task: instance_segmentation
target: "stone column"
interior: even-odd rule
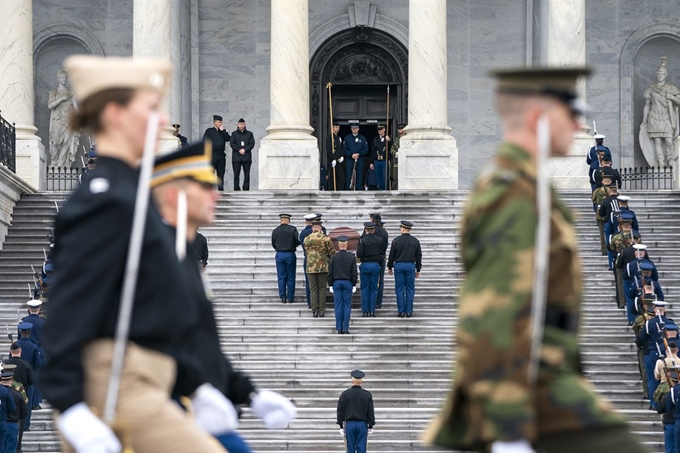
[[[458,185],[458,151],[455,138],[450,134],[451,129],[448,125],[447,64],[446,0],[409,0],[409,64],[408,125],[405,129],[405,135],[401,140],[398,156],[399,164],[399,190],[413,190],[456,189]]]
[[[271,61],[270,84],[270,125],[259,149],[259,189],[300,189],[315,190],[319,188],[319,153],[316,139],[311,134],[314,130],[309,124],[309,81],[308,0],[271,0]]]
[[[173,2],[169,0],[134,0],[133,7],[133,57],[161,58],[172,62],[171,41],[170,27],[171,23],[171,14],[170,10]],[[178,148],[178,141],[172,134],[172,128],[168,127],[161,130],[161,138],[160,149],[162,153]],[[174,120],[171,111],[175,87],[174,78],[182,76],[176,73],[176,65],[173,65],[173,79],[170,92],[163,100],[163,109],[170,119],[171,124]]]
[[[541,50],[541,62],[549,66],[563,67],[586,66],[585,0],[547,0],[547,14],[543,15],[544,26],[543,30],[548,34],[542,38],[545,48]],[[568,156],[550,159],[550,173],[554,186],[562,188],[577,188],[590,189],[588,174],[588,168],[585,162],[586,153],[595,143],[585,119],[581,118],[581,128],[577,133],[573,144]],[[579,95],[586,100],[586,91],[585,78],[580,83],[578,87]],[[597,131],[602,133],[606,135],[606,131]]]
[[[33,31],[32,0],[1,0],[0,5],[0,109],[4,118],[16,125],[16,174],[36,189],[45,190],[45,150],[40,138],[36,135],[37,129],[34,125],[34,101]]]

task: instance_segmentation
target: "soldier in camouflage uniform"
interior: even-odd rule
[[[404,133],[404,129],[407,125],[403,123],[397,123],[397,129],[398,133],[397,133],[391,148],[390,150],[392,158],[390,160],[390,166],[391,164],[390,173],[391,178],[390,185],[392,190],[398,190],[398,153],[400,146],[400,140]]]
[[[330,238],[324,234],[321,228],[322,221],[316,219],[312,224],[312,233],[304,239],[304,247],[307,259],[306,268],[310,288],[311,302],[311,306],[314,317],[325,317],[326,301],[326,289],[328,274],[328,267],[331,256],[335,253],[335,249]]]
[[[619,222],[620,232],[612,236],[609,245],[610,250],[615,253],[615,261],[623,250],[633,243],[632,230],[632,220],[628,216],[624,215]],[[623,309],[626,305],[626,301],[623,283],[623,268],[614,267],[615,282],[617,291],[616,296],[618,308]]]
[[[598,214],[599,208],[601,204],[609,195],[608,187],[611,183],[611,178],[608,174],[602,173],[602,186],[596,189],[592,194],[591,198],[594,205],[596,214],[595,218],[597,222],[600,234],[601,252],[603,256],[607,256],[606,244],[605,239],[604,226],[606,219]]]
[[[536,227],[537,133],[539,118],[546,117],[550,127],[550,148],[553,156],[566,156],[579,125],[575,91],[577,78],[588,71],[575,69],[527,69],[499,72],[497,104],[505,134],[492,166],[480,175],[464,212],[461,235],[461,249],[466,278],[460,293],[456,338],[457,350],[453,388],[443,410],[426,431],[425,441],[456,450],[523,453],[533,452],[532,443],[541,451],[550,453],[565,452],[645,452],[644,448],[629,434],[622,419],[608,402],[598,395],[582,375],[577,331],[581,309],[582,275],[571,213],[551,188],[549,263],[547,271],[546,318],[537,380],[530,382],[529,369],[532,334],[531,323]]]

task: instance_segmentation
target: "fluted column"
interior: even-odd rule
[[[171,0],[134,0],[133,7],[133,57],[156,58],[161,58],[172,62],[170,27],[171,23]],[[172,134],[172,127],[166,127],[161,132],[161,153],[178,147],[178,141]],[[174,82],[170,91],[163,100],[163,109],[172,121],[171,111]],[[180,76],[173,65],[173,79]]]
[[[456,189],[458,185],[458,153],[456,141],[450,134],[451,129],[448,125],[448,92],[447,63],[446,0],[409,0],[409,64],[408,125],[405,130],[405,135],[401,140],[398,158],[399,162],[399,190],[438,189]]]
[[[32,0],[1,0],[0,5],[0,109],[4,118],[16,125],[16,174],[37,189],[43,189],[45,184],[45,155],[44,146],[36,134],[37,130],[34,124],[34,85]]]
[[[270,84],[270,125],[266,130],[268,134],[262,141],[259,151],[259,189],[319,189],[319,163],[317,141],[311,134],[314,130],[309,124],[309,77],[308,0],[271,0],[271,61]]]
[[[547,0],[547,15],[542,16],[547,23],[543,27],[547,34],[542,40],[547,48],[541,50],[541,63],[556,67],[582,67],[586,65],[585,0]],[[591,147],[595,144],[585,118],[580,118],[581,126],[575,137],[572,147],[568,155],[564,157],[551,159],[550,168],[550,174],[554,185],[563,188],[590,188],[588,176],[588,169],[585,165],[585,155]],[[578,88],[579,95],[586,100],[586,82],[584,77],[579,83]],[[605,131],[598,132],[607,134]]]

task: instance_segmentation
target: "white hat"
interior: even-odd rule
[[[304,219],[308,221],[311,221],[317,218],[317,214],[312,213],[304,216]]]
[[[665,307],[667,304],[667,302],[658,300],[655,300],[653,303],[653,305],[661,307]]]
[[[594,134],[594,139],[598,140],[606,138],[606,136],[602,134],[596,134],[595,136]]]
[[[169,89],[171,80],[171,62],[161,59],[118,57],[101,57],[85,55],[74,55],[67,58],[64,62],[64,66],[67,72],[77,100],[81,102],[92,95],[109,89],[124,88],[134,89],[151,88],[166,94]]]
[[[40,300],[30,300],[26,303],[29,307],[36,308],[42,305],[43,302]]]
[[[616,197],[618,201],[626,202],[630,201],[630,196],[620,195]]]
[[[633,247],[636,250],[646,250],[647,248],[647,246],[643,244],[634,244]]]

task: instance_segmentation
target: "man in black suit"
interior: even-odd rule
[[[253,134],[246,129],[245,119],[241,118],[238,121],[238,126],[236,130],[232,132],[230,144],[232,151],[232,165],[234,173],[234,190],[237,191],[241,190],[240,183],[240,178],[241,168],[243,168],[244,177],[242,190],[248,191],[250,184],[250,169],[252,162],[252,150],[255,145]]]
[[[226,160],[225,149],[226,145],[230,140],[230,134],[224,129],[221,116],[217,115],[213,115],[213,127],[206,129],[202,140],[210,139],[212,142],[212,164],[216,171],[219,179],[218,190],[223,191],[224,177],[226,165]]]

